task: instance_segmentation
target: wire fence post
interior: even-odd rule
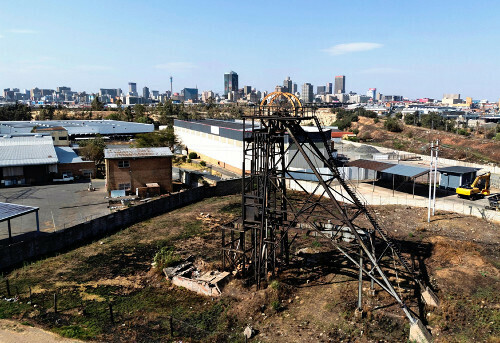
[[[170,316],[169,319],[170,335],[173,338],[174,337],[173,322],[172,316]]]
[[[9,281],[6,277],[5,281],[7,294],[8,298],[9,297],[11,296],[10,287]]]
[[[112,324],[116,323],[114,322],[114,318],[112,304],[113,303],[109,302],[109,310],[110,320]]]
[[[53,299],[54,303],[54,313],[57,313],[58,312],[57,307],[57,293],[54,293]]]

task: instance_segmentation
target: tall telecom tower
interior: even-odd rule
[[[173,94],[173,78],[174,77],[170,76],[171,90],[171,97]]]

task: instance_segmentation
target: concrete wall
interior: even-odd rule
[[[101,217],[52,233],[41,233],[37,236],[35,232],[24,236],[16,236],[13,244],[9,244],[7,239],[0,241],[0,270],[5,270],[21,264],[25,261],[67,249],[104,236],[144,220],[199,201],[209,197],[236,194],[241,192],[242,179],[231,179],[218,182],[216,186],[210,187],[201,187],[173,194],[159,199],[135,206]]]

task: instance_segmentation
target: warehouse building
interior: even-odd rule
[[[222,167],[237,173],[241,173],[243,164],[243,133],[251,130],[250,125],[244,125],[243,121],[239,120],[219,120],[209,119],[189,121],[174,119],[174,131],[189,152],[195,151],[204,160],[212,164],[218,165]],[[294,146],[290,138],[285,135],[285,149],[288,149],[285,158],[285,162],[292,168],[300,169],[309,168],[308,164]],[[319,132],[314,127],[304,127],[311,139],[315,142],[322,142],[322,138]],[[316,167],[325,167],[320,161],[316,161],[312,153],[311,156]],[[324,155],[326,155],[326,149],[319,144],[318,146]],[[325,130],[326,137],[331,137],[331,130]],[[247,171],[249,171],[249,163],[247,163]]]
[[[39,134],[27,136],[18,136],[6,135],[0,136],[0,178],[2,186],[41,184],[49,182],[51,173],[57,173],[57,169],[58,159],[51,136],[45,136]]]
[[[169,148],[165,147],[159,148],[134,148],[112,149],[105,149],[106,189],[111,196],[123,196],[127,194],[135,194],[142,197],[156,195],[162,193],[172,192],[173,188],[172,183],[172,153]]]
[[[41,130],[53,128],[64,128],[70,140],[74,140],[78,138],[84,138],[93,137],[97,135],[108,136],[113,138],[128,137],[134,137],[136,134],[154,132],[154,124],[148,124],[110,120],[50,120],[48,121],[0,121],[0,134],[25,134]]]
[[[36,133],[38,134],[12,135],[4,135],[0,136],[0,186],[32,185],[43,184],[50,182],[64,173],[68,173],[76,178],[83,177],[89,177],[95,174],[95,163],[92,161],[83,161],[70,147],[64,146],[56,146],[52,135]]]

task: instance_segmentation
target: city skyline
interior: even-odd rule
[[[353,91],[364,94],[368,88],[376,88],[385,94],[400,94],[410,98],[428,97],[439,98],[445,93],[458,93],[477,99],[496,101],[500,96],[500,72],[496,66],[498,51],[494,41],[500,25],[492,16],[500,7],[496,2],[476,3],[472,12],[464,1],[423,2],[416,6],[399,2],[345,3],[332,4],[320,1],[309,7],[282,6],[278,3],[266,4],[266,14],[259,4],[236,4],[227,7],[223,2],[202,3],[191,6],[179,3],[114,1],[104,3],[90,2],[84,7],[71,4],[48,3],[42,7],[33,1],[25,1],[21,7],[18,3],[5,3],[0,18],[0,88],[52,88],[64,84],[78,90],[96,92],[101,88],[124,88],[131,79],[141,86],[164,91],[170,89],[169,76],[173,76],[174,92],[194,87],[223,94],[223,73],[234,70],[239,74],[239,86],[249,85],[258,89],[271,91],[288,76],[301,87],[304,83],[323,86],[337,75],[346,75],[346,92]],[[281,41],[263,39],[279,28],[285,19],[296,24],[298,28]]]

